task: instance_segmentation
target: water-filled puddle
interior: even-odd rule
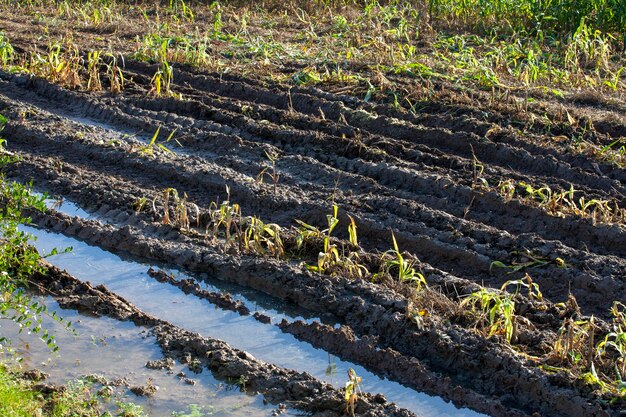
[[[244,394],[236,384],[217,380],[207,371],[197,374],[190,371],[187,366],[176,362],[172,370],[149,369],[145,366],[148,361],[161,359],[162,355],[154,337],[148,333],[146,328],[108,318],[97,318],[83,315],[73,310],[62,310],[52,298],[43,299],[50,310],[58,313],[71,322],[76,334],[68,331],[52,320],[45,320],[46,326],[54,330],[56,340],[61,349],[54,355],[35,335],[19,334],[17,326],[11,322],[2,324],[2,334],[13,339],[13,347],[18,351],[26,368],[37,368],[48,374],[47,383],[63,384],[70,380],[77,380],[82,377],[95,375],[103,377],[112,384],[119,380],[125,380],[129,386],[145,386],[150,383],[159,388],[152,397],[137,397],[125,386],[115,388],[115,398],[111,402],[111,407],[119,399],[139,405],[151,416],[170,416],[173,412],[182,413],[194,406],[212,416],[270,416],[277,406],[265,405],[261,396]],[[179,375],[183,371],[187,379]]]

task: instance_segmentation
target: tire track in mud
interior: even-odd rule
[[[286,111],[295,111],[315,117],[323,113],[326,119],[342,120],[355,128],[395,141],[403,141],[408,144],[422,143],[430,148],[437,149],[472,160],[471,144],[483,163],[514,169],[529,175],[533,174],[545,178],[556,177],[569,182],[584,185],[601,190],[607,186],[606,179],[599,176],[588,163],[584,172],[579,168],[570,166],[571,163],[581,162],[581,158],[563,154],[558,156],[544,157],[546,150],[526,141],[520,140],[514,141],[517,148],[506,143],[494,143],[475,134],[461,131],[452,132],[444,128],[430,128],[393,117],[371,113],[362,108],[352,109],[331,94],[315,94],[317,90],[306,88],[289,88],[273,84],[268,88],[238,77],[233,78],[193,74],[180,69],[177,73],[176,86],[180,86],[180,91],[185,92],[191,87],[192,96],[198,94],[202,97],[204,91],[237,101],[258,103]],[[158,67],[129,60],[127,64],[128,70],[137,72],[146,77],[151,77]],[[621,195],[625,189],[620,186]],[[623,170],[614,171],[623,174]]]
[[[489,280],[497,287],[511,276],[489,272],[491,260],[508,261],[513,252],[525,247],[549,256],[565,258],[574,268],[567,270],[551,267],[533,273],[547,295],[564,298],[568,286],[580,298],[584,309],[591,305],[588,311],[606,316],[606,296],[620,292],[624,284],[616,277],[623,276],[625,263],[621,257],[607,256],[597,246],[609,247],[619,255],[624,234],[619,226],[593,226],[589,221],[553,218],[536,209],[513,202],[504,205],[496,194],[481,194],[448,178],[417,171],[410,189],[440,190],[424,194],[401,190],[393,192],[390,187],[397,179],[361,175],[362,169],[335,170],[311,157],[303,158],[297,155],[301,147],[286,159],[283,173],[288,174],[314,170],[309,181],[301,185],[302,175],[282,182],[280,195],[271,195],[252,179],[263,168],[262,149],[250,141],[227,135],[237,132],[227,125],[216,125],[224,131],[217,133],[216,140],[204,147],[215,159],[203,152],[157,156],[150,163],[128,149],[140,147],[139,142],[127,146],[108,146],[96,132],[82,131],[68,136],[77,126],[57,117],[54,122],[62,127],[57,134],[33,125],[33,121],[6,128],[14,144],[28,152],[41,155],[56,154],[70,166],[74,164],[84,173],[84,161],[89,160],[89,170],[97,169],[103,176],[116,175],[150,190],[172,186],[193,196],[198,204],[206,206],[224,191],[224,183],[229,185],[233,199],[266,219],[289,225],[294,218],[321,224],[330,204],[322,202],[329,193],[333,174],[343,175],[345,191],[337,190],[337,200],[359,220],[360,234],[381,250],[389,246],[389,230],[396,230],[401,247],[416,253],[429,265],[479,281]],[[115,117],[103,115],[124,113],[118,108],[109,106],[40,81],[34,81],[31,86],[46,97],[59,96],[64,101],[75,99],[86,107],[84,115],[119,122]],[[509,229],[526,231],[530,218],[536,218],[535,227],[549,241],[528,233],[508,233],[492,226],[506,225]],[[136,128],[154,129],[154,119],[128,115],[125,123]],[[118,208],[123,209],[147,194],[128,195]],[[173,124],[182,117],[161,111],[163,121]],[[362,159],[352,158],[345,166],[366,164]],[[195,121],[188,118],[177,125],[183,130]],[[8,84],[24,96],[28,92]],[[454,202],[468,202],[469,206],[455,205]],[[341,157],[335,157],[333,164],[338,166]],[[579,241],[589,244],[581,250]],[[447,212],[432,207],[447,207]],[[331,154],[326,160],[334,160]]]
[[[72,164],[71,157],[65,158],[66,162],[59,172],[49,169],[55,162],[45,157],[30,157],[25,159],[17,166],[9,168],[11,173],[20,175],[23,180],[36,178],[38,184],[57,194],[69,196],[94,211],[100,211],[116,221],[125,221],[132,212],[131,206],[141,198],[159,196],[159,191],[155,192],[153,187],[146,188],[140,184],[133,185],[123,177],[112,176],[110,171],[107,175],[89,170],[81,166]],[[605,280],[598,284],[597,277],[583,271],[582,267],[609,268],[612,263],[615,270],[622,268],[614,258],[587,256],[585,262],[577,267],[567,270],[554,267],[547,271],[553,283],[551,287],[546,286],[543,292],[549,295],[561,296],[569,285],[575,294],[579,295],[581,303],[596,307],[600,315],[607,314],[603,307],[607,296],[620,289],[619,283],[613,280]],[[563,251],[558,245],[543,243],[543,254],[548,255],[555,251],[567,258],[577,253]],[[449,258],[453,256],[455,251],[467,257],[468,253],[448,244],[448,250],[442,252]],[[484,268],[488,268],[489,257],[495,257],[499,254],[490,247],[484,256]],[[527,240],[519,239],[517,243],[527,241],[531,247],[537,247],[543,242],[533,242],[532,238]],[[131,178],[138,180],[142,176],[141,167]],[[405,238],[407,233],[397,233],[398,238]],[[105,157],[108,162],[118,159],[113,157]],[[91,169],[95,166],[95,160],[91,158]],[[79,152],[79,163],[84,155]],[[23,135],[22,140],[28,140],[27,135]],[[502,274],[504,279],[511,278],[505,274]],[[423,250],[432,249],[432,244]],[[431,258],[442,255],[432,254]],[[368,220],[362,219],[363,225]],[[509,245],[508,250],[515,249]],[[466,260],[464,266],[470,265]],[[595,289],[590,286],[593,282]],[[107,213],[110,209],[113,213]],[[161,186],[166,187],[168,183]]]
[[[497,415],[517,409],[527,413],[555,411],[562,415],[604,415],[595,401],[590,403],[576,391],[558,392],[559,383],[491,342],[457,326],[450,329],[437,327],[417,331],[405,318],[406,300],[397,294],[382,291],[381,287],[341,281],[339,287],[329,277],[316,277],[291,264],[265,259],[240,258],[222,253],[201,240],[186,236],[146,215],[134,215],[131,206],[139,198],[158,195],[161,189],[172,186],[193,196],[195,202],[206,206],[229,186],[232,198],[264,219],[288,224],[295,218],[322,225],[330,203],[323,200],[332,190],[343,209],[357,218],[360,234],[373,246],[383,250],[390,229],[395,230],[401,247],[419,253],[430,282],[446,287],[451,281],[470,289],[471,284],[452,275],[483,281],[489,272],[490,261],[507,259],[513,251],[526,247],[547,256],[563,256],[571,265],[570,270],[551,266],[531,273],[546,295],[560,302],[571,288],[585,311],[606,315],[607,301],[624,294],[624,234],[619,226],[593,226],[589,221],[551,218],[536,209],[514,202],[505,204],[494,194],[478,194],[468,186],[466,173],[458,181],[440,165],[436,168],[377,151],[376,142],[334,150],[332,136],[354,123],[353,135],[376,128],[370,114],[359,111],[345,117],[344,126],[321,122],[308,115],[288,118],[289,107],[259,108],[255,117],[275,115],[276,122],[263,123],[229,109],[205,108],[205,118],[195,116],[191,108],[199,101],[180,104],[170,100],[149,100],[124,97],[94,99],[20,76],[4,78],[0,101],[11,120],[4,133],[10,140],[10,149],[19,151],[24,160],[8,172],[24,179],[32,178],[55,193],[67,195],[114,220],[118,227],[51,216],[39,219],[42,225],[102,247],[195,270],[199,268],[316,311],[330,311],[360,337],[373,333],[379,337],[371,356],[380,348],[398,352],[398,362],[420,360],[431,372],[440,373],[451,382],[437,385],[435,393]],[[139,129],[150,134],[161,123],[180,132],[187,147],[172,154],[156,151],[151,157],[141,154],[142,141],[70,121],[64,115],[49,115],[53,98],[62,103],[76,102],[76,116],[111,123],[115,129]],[[282,152],[280,193],[276,194],[253,179],[266,163],[262,155],[267,149]],[[399,134],[385,132],[389,150],[401,140],[410,143],[407,131],[424,129],[405,125]],[[519,398],[508,398],[505,391],[514,385],[527,387]],[[458,161],[457,167],[467,166],[467,156],[442,156],[447,161]],[[555,408],[560,394],[581,399]],[[511,277],[503,273],[490,276],[495,287]],[[482,401],[490,395],[505,395],[505,404]],[[227,83],[218,93],[231,98],[233,86]],[[445,145],[427,149],[435,157],[448,149]],[[333,179],[338,173],[347,179],[339,188]],[[395,378],[402,381],[415,377],[397,372]],[[278,123],[282,116],[287,118],[283,133]],[[309,332],[290,328],[305,339]],[[587,245],[588,251],[579,249],[579,240]],[[270,91],[255,87],[262,96]],[[325,333],[320,327],[311,334]],[[287,275],[298,281],[285,281]]]
[[[224,342],[181,329],[162,319],[146,314],[124,299],[111,292],[104,286],[93,287],[90,283],[84,283],[51,265],[45,263],[46,273],[36,275],[33,281],[55,298],[63,308],[71,308],[99,315],[104,315],[123,321],[130,321],[139,326],[145,326],[150,328],[163,352],[168,357],[183,359],[190,355],[217,377],[227,381],[238,380],[242,377],[246,378],[246,392],[260,393],[269,401],[274,403],[289,402],[291,406],[314,415],[337,416],[344,415],[346,405],[343,392],[334,388],[330,384],[324,383],[307,374],[285,369],[256,359],[248,353],[233,348]],[[356,406],[356,415],[373,417],[377,416],[410,417],[416,415],[389,402],[381,395],[360,394]]]

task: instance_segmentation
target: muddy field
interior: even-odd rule
[[[207,291],[195,279],[178,279],[165,271],[171,267],[249,288],[309,311],[315,320],[276,321],[260,313],[253,316],[260,322],[406,386],[491,416],[615,416],[623,414],[623,400],[572,373],[554,349],[563,339],[564,323],[592,319],[591,344],[611,331],[613,301],[626,302],[626,231],[623,226],[626,172],[614,164],[561,144],[560,136],[581,130],[587,120],[596,129],[586,137],[602,147],[623,136],[626,129],[620,104],[538,98],[522,112],[510,103],[492,104],[487,93],[475,91],[475,103],[467,103],[455,90],[447,90],[448,101],[424,102],[416,114],[311,87],[288,86],[230,74],[218,74],[176,66],[173,88],[183,99],[150,95],[152,76],[159,67],[125,57],[123,69],[127,85],[120,94],[76,92],[36,77],[0,71],[0,113],[9,120],[2,134],[7,141],[6,149],[21,159],[6,169],[7,177],[23,182],[32,181],[36,189],[73,202],[90,214],[88,218],[51,209],[44,213],[30,213],[35,225],[132,258],[159,265],[148,273],[159,282],[174,285],[187,294],[248,317],[252,311],[227,293]],[[233,346],[192,332],[144,312],[103,287],[93,287],[51,267],[51,273],[38,281],[65,306],[150,327],[166,357],[193,359],[222,379],[246,377],[248,390],[261,393],[268,399],[319,416],[347,414],[344,393],[308,375],[262,362]],[[514,335],[510,344],[501,332],[490,335],[474,320],[463,301],[484,287],[495,289],[520,278],[539,285],[543,298],[509,285],[515,301]],[[314,268],[336,204],[338,224],[328,242],[361,266]],[[358,395],[356,415],[413,416],[374,393]],[[393,238],[427,283],[400,282],[389,262]],[[524,184],[565,192],[550,207],[520,192]],[[272,227],[249,237],[256,245],[241,240],[245,216],[254,216]],[[576,190],[571,201],[604,201],[607,210],[572,211],[565,193]],[[239,204],[242,216],[229,223],[216,213]],[[301,244],[306,223],[323,231]],[[567,127],[557,121],[566,115],[581,122]],[[358,248],[347,231],[352,223],[358,232]],[[6,27],[19,33],[17,18]],[[273,233],[281,234],[281,251]]]

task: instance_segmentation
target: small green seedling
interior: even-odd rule
[[[345,392],[345,396],[346,410],[347,414],[354,417],[355,415],[356,404],[358,400],[358,397],[361,393],[361,387],[362,377],[357,376],[356,372],[351,367],[348,371],[348,382],[346,382]]]
[[[160,132],[161,126],[159,126],[148,144],[149,145],[144,146],[139,149],[139,153],[151,156],[155,153],[154,152],[155,147],[159,148],[167,153],[174,153],[169,149],[162,143],[156,143],[158,137]],[[176,129],[171,132],[165,142],[169,142],[172,138],[176,131]]]

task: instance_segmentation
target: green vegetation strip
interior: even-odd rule
[[[81,380],[69,383],[64,387],[43,387],[19,372],[10,371],[6,366],[0,365],[0,415],[15,417],[72,417],[76,416],[87,417],[141,417],[145,416],[142,408],[134,404],[116,401],[114,406],[108,405],[112,398],[107,395],[105,389],[99,394],[90,382]],[[112,411],[105,411],[108,407]]]

